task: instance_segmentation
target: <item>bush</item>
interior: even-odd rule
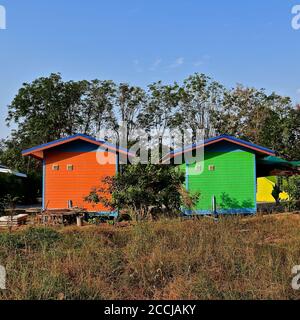
[[[179,216],[182,206],[191,205],[197,203],[198,195],[191,196],[188,192],[182,193],[182,186],[185,180],[183,172],[174,167],[163,165],[154,165],[150,164],[146,165],[138,164],[137,165],[127,166],[122,173],[115,176],[104,179],[103,187],[91,190],[90,194],[85,197],[85,201],[92,203],[101,203],[111,210],[126,210],[134,215],[135,220],[143,220],[159,214],[171,216]]]
[[[300,196],[300,176],[294,176],[286,178],[285,185],[285,191],[289,194],[288,209],[289,211],[297,209],[298,204],[299,206]]]

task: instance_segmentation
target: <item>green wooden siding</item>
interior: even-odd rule
[[[256,189],[255,154],[246,151],[238,150],[228,152],[205,152],[205,159],[202,165],[203,169],[202,173],[196,173],[194,169],[197,164],[192,164],[188,165],[184,164],[180,168],[187,173],[186,185],[187,189],[192,192],[201,192],[200,199],[195,210],[199,213],[210,213],[212,209],[212,197],[216,195],[218,213],[240,213],[244,212],[254,213],[256,210]],[[209,171],[209,166],[214,166],[214,171]]]

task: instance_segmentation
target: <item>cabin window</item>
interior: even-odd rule
[[[53,165],[52,168],[53,171],[59,171],[59,165]]]
[[[74,170],[74,166],[72,164],[68,164],[67,167],[67,171],[73,171]]]
[[[209,165],[208,169],[210,170],[208,171],[215,171],[215,166],[213,165]]]

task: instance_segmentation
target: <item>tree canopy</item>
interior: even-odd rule
[[[189,128],[195,131],[199,129],[204,130],[206,138],[226,133],[275,150],[283,157],[289,160],[300,160],[300,106],[293,106],[290,98],[281,96],[275,93],[268,94],[264,89],[249,88],[238,84],[235,88],[228,89],[204,74],[193,74],[181,83],[164,84],[160,81],[151,84],[145,89],[124,83],[118,84],[108,80],[76,81],[63,81],[61,74],[52,74],[48,77],[39,78],[30,83],[24,83],[8,107],[7,124],[15,127],[10,136],[1,142],[0,155],[0,162],[11,167],[28,173],[36,170],[41,165],[34,160],[21,158],[21,150],[27,148],[77,133],[83,133],[95,136],[101,131],[109,129],[113,136],[107,139],[116,139],[120,121],[126,121],[128,136],[135,129],[139,128],[148,130],[155,129],[162,135],[166,130],[175,128],[182,130]]]

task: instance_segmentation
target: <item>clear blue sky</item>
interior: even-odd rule
[[[262,88],[292,97],[295,102],[300,101],[300,31],[293,30],[291,26],[291,10],[300,0],[225,0],[42,0],[0,0],[0,5],[5,5],[7,12],[7,30],[0,30],[0,138],[5,137],[9,132],[5,125],[6,108],[23,82],[29,82],[38,77],[48,75],[52,72],[61,72],[65,80],[94,79],[111,79],[117,82],[126,82],[143,87],[152,82],[160,79],[166,82],[180,81],[194,72],[204,72],[229,87],[233,86],[237,83]]]

